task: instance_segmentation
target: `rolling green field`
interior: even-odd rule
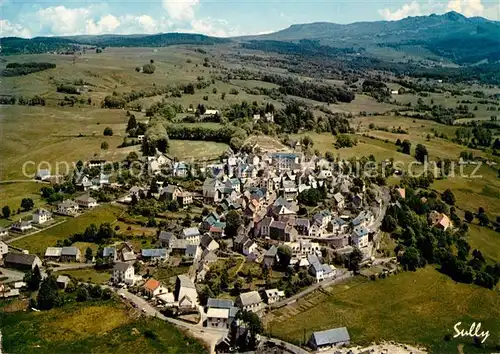
[[[103,284],[108,282],[111,278],[111,273],[107,271],[98,271],[92,268],[86,268],[84,269],[66,270],[55,273],[58,274],[69,276],[74,278],[78,281],[85,282],[89,282],[97,284]]]
[[[92,223],[98,225],[105,222],[114,222],[124,209],[116,205],[107,204],[99,206],[88,212],[75,218],[67,218],[67,221],[61,224],[38,233],[13,242],[12,246],[28,250],[32,253],[39,254],[44,254],[46,248],[50,246],[55,246],[56,242],[67,238],[71,235],[78,232],[82,232]]]
[[[183,353],[188,354],[203,353],[207,352],[201,343],[189,337],[169,323],[156,319],[133,316],[123,305],[111,302],[89,302],[68,305],[64,307],[42,312],[30,312],[0,313],[0,326],[2,330],[2,346],[6,353],[139,353]],[[155,338],[146,336],[146,332],[156,334]]]
[[[67,164],[72,168],[74,163],[94,158],[102,158],[112,162],[124,159],[129,152],[139,147],[132,147],[119,149],[118,145],[122,143],[128,118],[123,110],[114,110],[95,108],[68,108],[16,106],[2,106],[2,113],[1,122],[4,138],[0,147],[0,165],[3,172],[1,180],[22,179],[33,177],[38,168],[43,169],[51,167],[52,174],[65,174]],[[114,136],[103,136],[104,127],[112,127]],[[105,141],[109,144],[109,150],[101,150],[100,144]],[[59,163],[59,171],[57,171],[57,163]],[[25,165],[26,176],[23,171]]]
[[[273,336],[296,343],[303,343],[304,334],[307,341],[312,332],[346,325],[351,336],[351,343],[364,345],[383,340],[422,345],[430,349],[433,354],[458,353],[457,346],[463,344],[463,353],[478,353],[491,352],[498,343],[500,330],[500,297],[498,291],[489,290],[472,285],[456,283],[429,266],[416,272],[404,272],[388,278],[374,281],[358,278],[346,283],[328,289],[326,293],[316,292],[300,300],[296,303],[272,312],[267,325]],[[457,321],[469,326],[474,322],[482,322],[482,328],[490,331],[490,336],[482,349],[474,347],[472,338],[444,340],[446,334],[454,334],[453,326]]]
[[[1,207],[8,205],[13,213],[19,209],[23,198],[31,198],[34,202],[35,208],[43,206],[45,202],[41,199],[40,192],[41,184],[30,182],[24,183],[0,183],[0,193]],[[21,214],[11,215],[10,220],[2,218],[0,220],[0,226],[6,226],[14,221],[28,216],[32,212],[24,212],[21,210]]]

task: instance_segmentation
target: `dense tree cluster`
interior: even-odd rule
[[[88,242],[92,243],[103,244],[107,242],[114,237],[115,237],[115,233],[114,229],[110,223],[103,223],[97,227],[94,223],[87,227],[83,233],[76,233],[72,235],[68,238],[64,240],[59,240],[56,245],[59,247],[69,246],[76,242]]]
[[[64,93],[78,95],[80,94],[80,91],[76,86],[68,84],[59,84],[56,89],[58,93]]]
[[[468,283],[474,283],[489,288],[493,288],[500,278],[500,263],[493,265],[487,265],[479,250],[475,250],[470,254],[471,248],[467,241],[466,228],[460,226],[460,219],[454,215],[453,210],[449,211],[447,206],[437,199],[437,195],[433,192],[421,191],[417,193],[411,188],[407,188],[405,199],[397,198],[400,203],[391,205],[388,209],[382,225],[385,231],[392,232],[392,236],[398,240],[396,251],[403,267],[408,270],[414,270],[427,264],[438,264],[441,271],[457,281]],[[455,222],[455,227],[461,227],[457,232],[450,229],[445,231],[429,224],[427,218],[431,210],[447,213],[451,211],[451,217]]]
[[[55,68],[57,64],[42,62],[34,62],[20,63],[15,62],[11,63],[8,63],[2,73],[2,76],[8,77],[17,76],[21,76],[26,75],[37,72]]]
[[[376,80],[370,80],[368,79],[363,81],[362,88],[363,92],[368,93],[378,101],[381,102],[389,101],[388,100],[391,96],[390,91],[386,84],[380,81]]]
[[[276,84],[280,86],[279,91],[283,94],[296,96],[310,99],[328,103],[346,102],[348,103],[354,100],[355,94],[346,88],[318,84],[310,81],[301,81],[297,79],[289,77],[285,77],[277,75],[272,75],[266,74],[261,77],[260,80]]]
[[[224,126],[218,129],[214,129],[196,126],[197,127],[188,127],[184,126],[168,125],[167,128],[167,132],[170,139],[183,140],[199,140],[221,142],[225,143],[238,150],[242,147],[247,137],[247,133],[241,128],[233,126]]]

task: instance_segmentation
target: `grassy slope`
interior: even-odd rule
[[[206,351],[200,343],[188,337],[171,324],[155,319],[133,319],[124,307],[110,302],[102,303],[71,304],[63,308],[42,312],[19,312],[8,314],[0,314],[0,325],[2,329],[3,341],[3,349],[9,353],[139,353],[202,353]],[[157,339],[147,339],[144,334],[146,330],[154,331],[157,335]]]
[[[40,189],[42,185],[36,183],[29,182],[25,183],[4,183],[0,184],[0,193],[1,207],[8,205],[13,213],[19,209],[23,198],[31,198],[34,202],[36,208],[44,205],[40,195]],[[11,215],[10,220],[4,218],[0,219],[0,226],[7,226],[14,220],[26,217],[32,212],[21,212],[21,214]]]
[[[93,223],[97,225],[106,222],[114,222],[123,210],[119,206],[107,204],[98,207],[76,218],[70,218],[65,222],[52,228],[24,238],[12,243],[13,246],[29,250],[31,253],[44,254],[46,248],[50,246],[54,246],[58,240],[66,239],[71,235],[78,232],[83,232],[87,226]]]
[[[449,342],[442,340],[446,334],[454,334],[453,325],[459,321],[470,326],[471,322],[480,321],[485,329],[489,330],[491,334],[486,343],[493,350],[499,339],[500,296],[497,292],[471,285],[456,283],[432,268],[428,267],[414,273],[406,272],[383,280],[371,281],[358,279],[329,289],[329,296],[318,292],[273,313],[276,317],[268,327],[276,337],[297,343],[302,341],[305,329],[307,339],[312,332],[345,325],[351,334],[352,341],[357,344],[367,344],[373,341],[390,340],[424,345],[430,348],[433,353],[457,353],[457,344],[465,344],[464,353],[484,352],[484,349],[478,350],[472,346],[472,338],[454,339]]]
[[[110,272],[106,271],[98,271],[92,268],[86,268],[84,269],[67,270],[56,273],[58,274],[70,276],[74,278],[79,281],[85,282],[89,282],[97,284],[103,284],[109,281],[111,277]]]

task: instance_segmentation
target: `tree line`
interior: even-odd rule
[[[7,63],[6,68],[2,71],[2,76],[9,77],[18,76],[22,76],[37,72],[55,68],[56,64],[44,62],[36,62],[20,63],[15,62],[11,63]]]

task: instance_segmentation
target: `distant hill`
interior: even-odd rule
[[[246,48],[285,53],[304,51],[312,55],[324,54],[328,56],[357,52],[363,52],[376,59],[387,47],[387,51],[404,55],[426,57],[431,53],[434,60],[444,59],[460,64],[474,64],[486,61],[490,63],[500,62],[500,22],[488,20],[481,17],[468,18],[454,11],[441,15],[410,17],[397,21],[360,22],[343,25],[325,22],[293,25],[286,29],[270,34],[231,38],[217,38],[198,34],[172,33],[149,35],[140,34],[132,35],[112,35],[56,37],[37,37],[30,39],[11,37],[2,39],[2,54],[41,53],[49,51],[74,50],[74,46],[83,44],[104,47],[122,46],[127,47],[157,47],[181,44],[211,45],[233,41],[246,42]]]
[[[2,55],[19,54],[25,53],[30,54],[42,53],[52,51],[64,51],[73,50],[80,45],[88,45],[102,47],[159,47],[183,44],[204,45],[211,45],[229,42],[229,39],[211,37],[199,34],[175,33],[164,33],[166,34],[145,35],[141,34],[133,35],[106,35],[92,36],[88,35],[64,37],[37,37],[29,39],[14,37],[1,38],[2,50]]]
[[[293,25],[286,29],[274,33],[256,36],[249,36],[237,38],[243,41],[287,41],[296,42],[302,40],[317,40],[322,45],[345,48],[357,47],[367,49],[375,47],[389,47],[398,51],[415,53],[419,47],[440,56],[460,64],[472,64],[486,59],[492,62],[500,61],[500,22],[491,21],[481,17],[474,17],[468,18],[455,12],[450,12],[442,15],[437,15],[410,17],[397,21],[359,22],[345,25],[323,22]]]

